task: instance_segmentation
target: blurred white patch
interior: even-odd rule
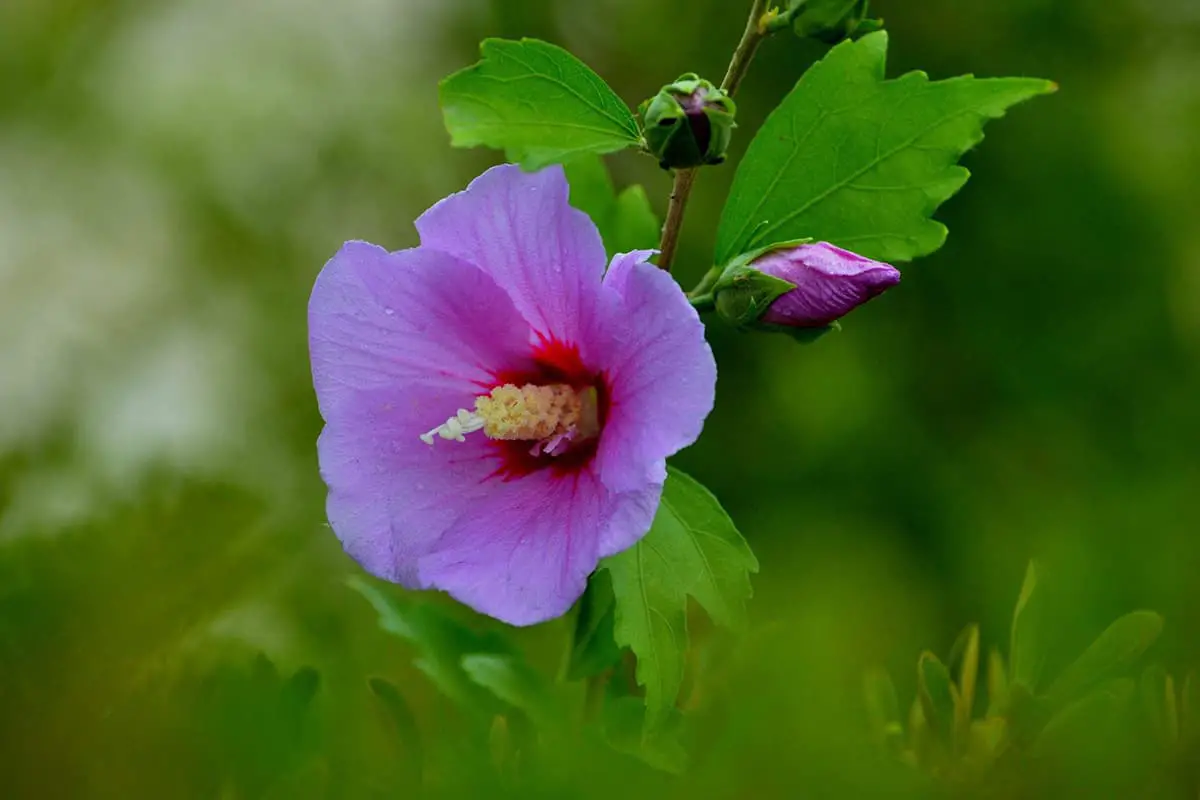
[[[228,312],[216,320],[193,319],[170,325],[142,342],[94,393],[79,415],[79,435],[83,453],[114,483],[129,483],[148,467],[164,466],[180,472],[216,470],[244,437],[248,410],[257,394],[249,367],[236,349],[241,321]]]
[[[0,454],[37,453],[16,477],[0,516],[0,538],[63,526],[135,494],[142,479],[158,468],[186,474],[215,471],[277,492],[290,478],[277,453],[247,447],[247,429],[272,418],[261,402],[268,379],[253,361],[262,316],[239,296],[244,286],[222,284],[197,261],[209,232],[193,226],[191,199],[214,201],[248,226],[280,233],[292,251],[333,252],[336,242],[382,231],[403,231],[435,189],[443,189],[453,160],[427,157],[436,148],[449,150],[436,102],[436,79],[463,64],[447,63],[438,49],[441,17],[464,12],[435,0],[180,0],[155,4],[123,19],[88,70],[90,128],[14,130],[0,134]],[[379,184],[353,191],[376,163],[386,182],[393,176],[416,208],[373,208]],[[327,163],[331,153],[357,165],[345,179]],[[270,265],[317,273],[320,262]],[[289,212],[272,216],[283,199]],[[403,245],[401,232],[386,243]]]
[[[253,367],[243,353],[250,314],[215,290],[206,297],[189,287],[194,281],[179,240],[181,224],[165,187],[130,162],[69,152],[27,136],[0,140],[0,343],[0,454],[49,448],[52,454],[21,474],[0,517],[0,540],[27,530],[53,530],[79,520],[134,491],[141,477],[157,466],[184,473],[208,470],[233,460],[258,394]]]
[[[34,530],[44,531],[60,529],[85,521],[93,515],[101,500],[96,496],[99,489],[84,472],[73,468],[45,468],[22,475],[11,489],[14,501],[0,516],[0,543],[23,536]]]
[[[215,619],[204,629],[197,631],[195,637],[184,647],[193,646],[201,653],[211,648],[213,639],[222,640],[244,645],[256,651],[262,652],[273,658],[292,656],[296,635],[294,619],[271,603],[250,601],[230,608]]]
[[[98,101],[130,135],[156,149],[199,162],[202,173],[227,203],[248,218],[288,186],[300,184],[315,171],[326,148],[347,136],[360,148],[365,136],[405,137],[403,104],[413,96],[413,83],[430,88],[428,107],[411,110],[429,121],[430,134],[441,128],[434,90],[435,78],[425,74],[436,43],[437,20],[450,9],[438,0],[255,0],[182,0],[147,8],[113,40],[93,83]]]
[[[0,139],[0,323],[0,453],[39,439],[50,425],[78,406],[89,385],[107,379],[108,359],[157,315],[155,309],[169,293],[177,266],[170,257],[168,236],[176,221],[161,187],[128,164],[71,153],[27,138]]]

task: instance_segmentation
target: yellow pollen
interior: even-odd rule
[[[484,433],[488,438],[506,440],[543,440],[573,432],[579,428],[584,408],[582,393],[569,386],[560,384],[541,386],[529,384],[519,387],[509,384],[494,388],[489,395],[475,398],[476,413],[484,422]]]
[[[435,437],[462,442],[471,433],[482,430],[487,437],[495,440],[532,441],[536,443],[531,451],[533,455],[558,455],[581,442],[595,438],[600,432],[598,390],[594,387],[576,388],[561,384],[543,386],[528,384],[519,387],[506,383],[475,399],[475,413],[461,408],[442,424],[420,435],[420,440],[432,447]]]

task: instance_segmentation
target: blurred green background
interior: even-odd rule
[[[487,759],[456,749],[462,727],[453,708],[413,664],[413,648],[379,630],[374,610],[344,583],[356,570],[325,525],[314,443],[320,427],[308,371],[304,309],[315,274],[344,239],[364,238],[395,249],[416,244],[411,219],[497,159],[495,152],[450,150],[436,102],[436,80],[475,60],[482,36],[538,36],[571,48],[633,105],[688,69],[720,80],[750,3],[725,0],[343,0],[6,0],[0,7],[0,795],[7,797],[400,797],[488,783]],[[905,268],[903,285],[845,320],[844,331],[811,347],[709,327],[722,377],[704,438],[675,461],[717,493],[760,557],[750,636],[737,642],[694,713],[696,766],[687,778],[667,778],[615,754],[561,754],[566,783],[546,782],[547,796],[622,794],[659,797],[868,796],[893,774],[863,768],[857,742],[865,725],[858,693],[863,669],[881,663],[910,698],[921,649],[944,653],[965,623],[981,622],[984,646],[1002,645],[1026,561],[1041,557],[1061,594],[1052,661],[1065,662],[1121,612],[1152,607],[1168,620],[1154,657],[1173,671],[1200,667],[1200,146],[1200,7],[1187,0],[876,0],[892,36],[890,72],[1041,76],[1059,82],[1060,93],[1014,109],[965,160],[974,177],[937,215],[951,230],[944,249]],[[765,43],[738,97],[740,126],[729,165],[703,172],[686,223],[677,272],[689,286],[707,267],[722,199],[751,133],[823,48],[782,34]],[[629,154],[608,159],[618,184],[643,183],[662,214],[670,180],[648,159]],[[367,676],[385,676],[400,688],[414,724],[397,732],[367,687]],[[535,661],[552,675],[566,630],[554,622],[518,636]]]

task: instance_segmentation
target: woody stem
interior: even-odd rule
[[[770,33],[765,26],[764,16],[767,10],[768,0],[755,0],[752,7],[743,35],[736,48],[720,88],[731,96],[735,93],[746,73],[760,42]]]
[[[663,228],[659,251],[658,266],[669,272],[675,256],[686,206],[696,177],[696,168],[675,170],[666,219]],[[769,0],[754,0],[745,30],[734,52],[721,86],[722,90],[732,97],[747,71],[759,44],[769,34],[763,23]]]
[[[673,184],[669,200],[668,210],[662,233],[658,266],[669,272],[676,252],[685,209],[696,177],[696,168],[675,169]]]

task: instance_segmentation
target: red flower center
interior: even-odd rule
[[[578,390],[594,389],[596,393],[599,428],[602,432],[609,410],[610,399],[604,375],[588,368],[582,361],[577,345],[539,336],[539,340],[531,355],[531,364],[521,368],[495,372],[489,390],[508,384],[519,386],[531,384],[541,386],[566,385]],[[565,449],[550,453],[532,448],[528,440],[490,440],[502,463],[494,474],[506,480],[520,477],[542,469],[552,469],[557,474],[565,476],[576,473],[588,465],[596,454],[600,434],[569,444]]]

